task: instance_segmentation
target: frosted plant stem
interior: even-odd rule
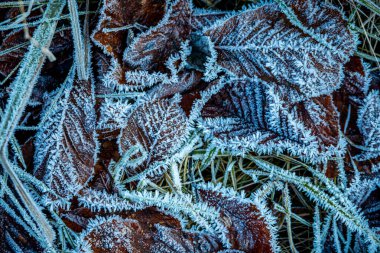
[[[319,207],[317,206],[315,207],[314,218],[313,229],[314,235],[314,239],[313,243],[314,249],[313,249],[315,253],[322,253],[322,245],[321,241],[322,241],[321,229],[321,225]]]
[[[298,252],[295,247],[293,240],[292,232],[291,219],[291,213],[292,215],[291,207],[291,203],[289,193],[288,184],[286,184],[286,186],[283,192],[284,204],[286,211],[285,216],[287,227],[288,238],[290,246],[291,252],[294,253],[298,253]]]
[[[16,127],[26,106],[38,77],[46,57],[42,52],[40,47],[35,47],[32,43],[23,60],[18,74],[11,86],[12,90],[2,117],[0,125],[0,161],[3,168],[9,175],[19,196],[30,212],[44,235],[48,244],[53,245],[55,234],[44,215],[35,202],[28,191],[23,185],[8,159],[7,149],[10,138],[14,133]],[[49,48],[51,42],[56,29],[57,21],[42,22],[34,34],[34,39],[39,42],[42,48]],[[47,6],[44,14],[43,19],[50,19],[59,17],[65,4],[65,0],[52,0]]]
[[[78,8],[76,0],[68,0],[68,5],[70,12],[72,31],[73,36],[74,40],[75,55],[75,59],[77,68],[77,74],[79,79],[82,80],[86,80],[88,79],[86,71],[86,54],[84,46],[83,37],[79,21]]]
[[[370,10],[377,14],[378,15],[380,15],[380,9],[379,5],[378,5],[374,2],[370,0],[355,0],[355,2],[361,5],[366,7]]]
[[[315,201],[318,205],[326,210],[328,210],[344,223],[350,230],[355,231],[364,236],[376,247],[380,247],[380,239],[374,231],[369,227],[368,222],[360,211],[345,195],[341,193],[338,187],[329,184],[327,186],[331,187],[330,191],[336,193],[331,195],[327,193],[317,185],[313,184],[310,180],[310,178],[300,176],[274,165],[251,156],[248,156],[249,159],[255,162],[258,167],[263,170],[270,173],[275,171],[275,177],[286,182],[294,184],[298,188],[307,194],[310,199]]]
[[[182,190],[181,191],[182,186],[178,165],[176,162],[173,162],[170,167],[170,169],[171,175],[175,190],[180,193]]]

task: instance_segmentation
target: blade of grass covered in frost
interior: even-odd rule
[[[28,209],[32,214],[48,243],[52,246],[55,237],[55,233],[42,212],[20,180],[14,170],[12,165],[8,159],[8,145],[10,137],[12,136],[30,97],[34,86],[37,80],[46,57],[44,53],[50,45],[57,25],[57,21],[45,22],[38,27],[34,34],[34,39],[39,42],[40,47],[31,44],[27,53],[22,61],[20,69],[17,76],[10,86],[12,90],[3,114],[0,125],[0,161],[3,168],[8,173],[17,192]],[[56,18],[60,15],[65,4],[65,0],[52,0],[47,6],[43,18],[48,19]]]
[[[336,193],[332,195],[328,194],[317,185],[311,182],[310,178],[306,177],[298,176],[294,173],[283,169],[277,166],[251,156],[247,156],[247,158],[255,162],[258,167],[263,170],[272,174],[279,179],[293,184],[306,193],[310,199],[315,201],[320,207],[330,211],[338,217],[350,230],[358,232],[367,238],[369,242],[377,247],[380,247],[380,240],[374,231],[370,228],[366,219],[357,207],[351,203],[351,202],[337,187],[329,186],[333,188],[328,191]]]
[[[79,79],[82,80],[86,80],[88,79],[88,75],[86,69],[85,50],[82,31],[81,30],[79,19],[78,8],[76,0],[68,0],[68,5],[70,13],[71,19],[72,32],[74,41],[75,57],[76,64],[77,68],[77,74]]]
[[[374,13],[377,13],[375,14],[380,15],[380,8],[377,4],[370,0],[355,0],[355,2],[367,8]]]

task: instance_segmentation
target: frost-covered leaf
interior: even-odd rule
[[[163,194],[156,191],[129,191],[124,188],[119,186],[118,189],[121,197],[130,201],[133,203],[139,203],[146,207],[156,207],[163,212],[168,213],[180,220],[183,229],[190,227],[191,231],[201,231],[216,236],[226,245],[228,245],[228,241],[226,237],[227,230],[220,219],[218,211],[213,207],[208,206],[206,203],[199,201],[194,201],[192,195],[183,193],[179,194],[173,193],[168,193]]]
[[[35,155],[35,175],[41,179],[57,196],[49,194],[45,202],[55,205],[63,204],[84,187],[92,175],[97,153],[97,143],[95,130],[96,118],[94,106],[93,88],[90,81],[79,81],[74,79],[74,73],[72,69],[67,79],[57,91],[51,102],[44,110],[42,117],[42,122],[36,135],[35,144],[36,148]]]
[[[175,53],[168,58],[165,62],[160,62],[160,67],[158,67],[159,71],[133,70],[126,72],[126,78],[128,85],[120,86],[126,90],[138,90],[148,88],[152,88],[146,93],[157,98],[169,97],[176,93],[181,93],[197,85],[202,77],[202,73],[197,70],[197,66],[190,65],[188,61],[192,52],[191,46],[188,41],[180,42],[180,49],[178,49],[178,53]]]
[[[379,91],[371,91],[365,99],[363,105],[360,109],[357,123],[360,130],[363,136],[364,142],[363,154],[359,155],[358,160],[366,160],[379,157],[380,155],[380,96]]]
[[[323,96],[292,104],[281,99],[270,84],[257,79],[252,80],[233,80],[207,102],[202,111],[203,120],[200,125],[205,131],[213,136],[214,145],[240,154],[250,150],[266,154],[274,152],[280,153],[287,152],[312,162],[317,162],[340,154],[345,149],[339,134],[339,121],[338,114],[330,96]]]
[[[209,72],[213,74],[221,68],[228,73],[238,77],[258,77],[268,82],[272,82],[278,85],[279,93],[291,101],[298,101],[328,93],[340,87],[342,76],[343,65],[352,54],[355,47],[355,39],[347,27],[347,23],[340,12],[331,6],[313,1],[300,1],[287,1],[290,5],[286,12],[275,3],[264,4],[258,7],[242,11],[233,15],[222,21],[218,21],[210,27],[204,30],[204,34],[208,36],[218,57],[215,62],[211,60],[208,64]],[[289,8],[294,15],[290,15]]]
[[[362,138],[356,122],[358,115],[358,110],[362,103],[368,92],[371,81],[369,74],[369,66],[362,61],[358,56],[354,56],[344,65],[344,77],[341,88],[333,92],[334,103],[340,114],[340,119],[341,129],[344,134],[349,137],[350,140],[356,143],[362,143]]]
[[[274,219],[262,205],[257,206],[251,201],[240,196],[234,191],[232,189],[222,188],[220,185],[216,187],[211,184],[206,185],[197,185],[197,194],[200,200],[213,207],[217,208],[220,212],[221,219],[225,225],[228,231],[227,236],[230,242],[232,249],[238,249],[247,252],[278,252],[278,246],[276,242],[276,234],[274,224],[275,224]]]
[[[148,176],[156,180],[166,168],[169,162],[181,156],[181,150],[188,135],[188,125],[187,118],[184,112],[180,107],[178,103],[179,97],[175,97],[172,99],[164,99],[146,100],[138,104],[136,108],[131,113],[119,138],[119,145],[120,153],[123,154],[135,146],[139,146],[141,148],[135,156],[139,157],[143,157],[142,163],[135,164],[133,163],[127,163],[126,173],[127,177],[132,177],[136,180],[141,179]]]
[[[312,98],[306,101],[297,103],[293,106],[296,108],[296,116],[298,120],[305,125],[306,129],[310,129],[312,135],[317,136],[318,141],[319,145],[328,147],[331,146],[337,146],[340,140],[339,131],[339,115],[333,101],[332,97],[328,95],[323,95],[318,97]]]
[[[221,248],[220,244],[213,237],[201,234],[182,231],[179,221],[170,216],[150,208],[133,213],[125,218],[118,216],[113,216],[105,218],[98,217],[90,222],[85,232],[83,232],[79,238],[78,252],[87,252],[91,249],[94,252],[145,252],[160,252],[164,253],[191,252],[213,252]]]
[[[126,41],[128,34],[128,25],[130,29],[136,24],[143,26],[151,26],[157,24],[164,14],[165,6],[165,0],[147,0],[149,1],[141,0],[103,0],[103,5],[99,22],[93,34],[93,39],[97,45],[101,47],[107,55],[109,55],[116,59],[121,63],[123,52],[127,46]]]
[[[228,15],[230,15],[230,12],[226,11],[209,10],[203,9],[196,9],[195,8],[194,13],[192,20],[192,26],[196,29],[201,30],[212,25],[217,21],[224,18]]]
[[[125,50],[130,44],[136,32],[137,34],[149,27],[157,24],[162,18],[165,12],[166,0],[150,0],[146,1],[138,0],[139,1],[131,0],[103,0],[103,5],[99,22],[92,36],[92,38],[96,45],[100,47],[106,55],[111,56],[111,61],[107,64],[110,65],[107,72],[102,78],[104,84],[102,85],[113,87],[119,84],[126,84],[125,71],[130,68],[123,61],[123,54]]]
[[[124,58],[131,66],[138,67],[139,70],[152,71],[152,70],[165,72],[162,68],[170,56],[179,51],[181,47],[181,43],[188,39],[191,31],[191,20],[192,8],[191,3],[187,0],[178,0],[172,4],[162,20],[161,20],[159,24],[153,28],[142,34],[134,40],[130,48],[127,49],[124,55]]]
[[[155,225],[155,227],[157,229],[157,233],[154,238],[155,242],[152,248],[152,252],[165,253],[175,253],[200,252],[198,253],[207,252],[213,252],[221,248],[221,244],[213,237],[206,234],[184,232],[180,230],[163,226],[159,224]]]

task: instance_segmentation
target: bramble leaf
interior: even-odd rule
[[[135,181],[143,178],[147,176],[154,179],[161,175],[162,172],[166,170],[166,166],[180,154],[188,134],[188,125],[187,118],[184,112],[178,104],[179,97],[174,97],[173,99],[147,100],[137,105],[128,118],[118,140],[119,144],[120,153],[123,154],[135,146],[141,147],[135,156],[139,157],[143,157],[142,163],[136,164],[130,163],[126,169],[126,173],[128,180]]]
[[[99,217],[91,221],[88,226],[86,231],[79,237],[79,252],[86,252],[91,249],[94,252],[174,252],[213,252],[220,248],[220,243],[212,237],[199,233],[193,233],[182,230],[179,221],[170,216],[150,208],[130,214],[127,219],[119,216],[113,216],[105,218]]]
[[[265,154],[276,152],[281,153],[287,152],[312,162],[316,162],[328,159],[332,156],[339,155],[344,151],[344,146],[339,134],[339,121],[338,114],[330,96],[323,96],[305,101],[291,104],[283,100],[279,96],[269,84],[257,79],[251,80],[233,80],[207,102],[202,111],[203,118],[201,126],[205,131],[213,136],[214,145],[241,155],[250,150]]]
[[[218,71],[220,67],[229,74],[238,77],[258,77],[265,81],[275,83],[280,94],[292,101],[299,101],[329,93],[340,87],[341,83],[343,65],[353,53],[355,46],[355,38],[347,28],[347,24],[339,11],[329,5],[313,3],[314,1],[286,1],[292,3],[286,12],[275,3],[269,4],[239,12],[205,29],[204,34],[209,37],[218,56],[215,63],[208,65],[208,72]]]
[[[35,144],[36,148],[35,159],[35,175],[41,179],[57,196],[48,195],[45,201],[50,204],[57,205],[62,205],[84,187],[92,175],[97,153],[97,144],[95,128],[96,120],[94,105],[93,87],[91,81],[81,81],[75,80],[73,70],[71,70],[70,74],[62,86],[57,92],[56,96],[42,114],[42,122],[36,136]]]
[[[211,184],[206,185],[198,185],[197,192],[199,199],[207,204],[220,210],[220,216],[228,231],[227,236],[231,244],[231,248],[241,250],[245,252],[278,252],[276,240],[276,235],[273,230],[273,217],[269,216],[263,216],[263,210],[258,209],[261,207],[255,205],[249,200],[237,195],[237,193],[231,189],[221,188],[221,185],[215,187]]]

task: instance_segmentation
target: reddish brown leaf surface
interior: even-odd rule
[[[128,28],[124,27],[137,23],[143,26],[151,26],[156,24],[160,21],[164,14],[165,6],[165,0],[159,0],[104,0],[100,20],[98,26],[93,35],[93,39],[104,49],[107,54],[118,60],[121,63],[123,52],[127,45]],[[122,28],[118,31],[109,31],[106,29],[113,29],[115,28]]]
[[[361,135],[357,126],[358,112],[359,106],[361,101],[365,98],[369,84],[369,80],[367,71],[363,65],[362,61],[359,57],[353,56],[349,62],[345,64],[344,73],[344,77],[342,87],[338,90],[333,93],[334,102],[340,114],[340,123],[341,129],[350,139],[356,143],[361,143],[362,139]],[[346,121],[348,125],[345,130]]]
[[[215,208],[220,209],[221,218],[228,231],[227,235],[233,249],[238,249],[247,252],[267,253],[272,252],[271,239],[271,234],[266,223],[260,213],[259,209],[250,202],[234,197],[229,196],[215,190],[211,190],[206,188],[201,188],[197,190],[200,200]]]
[[[119,84],[126,84],[125,71],[130,68],[123,61],[123,54],[125,50],[130,44],[134,36],[134,33],[141,33],[142,30],[146,30],[151,26],[156,25],[163,17],[165,13],[166,1],[164,0],[140,0],[136,1],[132,0],[104,0],[102,11],[98,25],[93,34],[92,38],[96,45],[103,49],[104,53],[112,58],[111,62],[105,63],[99,68],[108,69],[108,75],[106,79],[112,78]]]
[[[155,209],[149,208],[134,213],[124,218],[117,216],[110,217],[91,222],[88,229],[83,235],[81,239],[80,252],[85,252],[85,248],[90,248],[94,253],[135,252],[133,253],[164,252],[168,253],[187,252],[214,252],[220,248],[220,244],[212,237],[201,234],[186,232],[182,230],[179,221],[172,217],[157,211]]]
[[[183,0],[179,0],[173,4],[159,24],[155,27],[138,37],[131,46],[125,53],[125,59],[130,65],[139,69],[140,70],[145,70],[150,71],[152,70],[165,72],[165,69],[162,69],[165,63],[171,55],[180,51],[181,44],[189,37],[191,30],[191,18],[192,10],[189,1]]]
[[[90,81],[74,81],[73,85],[69,79],[58,92],[58,96],[53,100],[50,108],[43,113],[45,120],[36,136],[35,143],[36,147],[35,160],[35,175],[43,180],[44,182],[57,196],[49,194],[49,201],[61,203],[57,195],[67,201],[81,189],[86,184],[93,174],[94,167],[97,153],[97,142],[95,132],[95,126],[96,120],[94,106],[94,99],[92,93],[92,85]]]
[[[145,177],[149,172],[149,177],[156,179],[165,170],[161,166],[166,166],[165,161],[174,158],[176,152],[178,152],[187,134],[188,123],[187,118],[184,112],[180,107],[177,101],[165,99],[160,100],[146,101],[138,106],[131,114],[126,123],[126,127],[122,131],[119,140],[120,153],[123,154],[135,146],[139,147],[139,152],[135,155],[136,159],[144,157],[138,164],[132,162],[127,165],[126,173],[127,177],[135,176],[141,174],[135,180]]]
[[[203,126],[223,143],[223,148],[228,148],[238,139],[260,152],[270,152],[287,150],[292,153],[296,149],[301,150],[294,154],[316,159],[317,153],[326,151],[327,156],[334,155],[334,152],[340,152],[340,147],[332,153],[330,149],[338,146],[340,141],[339,132],[339,116],[330,96],[323,96],[296,103],[291,103],[284,101],[271,91],[270,84],[266,84],[259,81],[241,81],[237,80],[227,85],[207,102],[202,111],[204,122]],[[232,148],[242,149],[246,146],[242,145]],[[315,153],[311,153],[312,148]]]
[[[246,76],[251,77],[257,76],[263,80],[278,85],[279,93],[285,98],[292,101],[298,101],[328,93],[340,87],[341,81],[341,72],[343,65],[352,54],[355,46],[354,37],[347,28],[347,23],[336,9],[311,1],[288,1],[287,9],[280,9],[276,3],[270,4],[265,4],[261,7],[246,10],[216,23],[205,30],[205,35],[209,36],[214,48],[218,54],[214,71],[220,67],[229,73],[238,77]],[[295,17],[290,18],[293,10],[300,22],[294,21]]]
[[[194,14],[193,18],[192,19],[192,25],[195,29],[200,30],[205,28],[206,27],[210,26],[216,22],[217,20],[225,18],[228,14],[228,12],[226,11],[220,11],[210,10],[198,9]]]
[[[336,146],[339,141],[339,115],[337,110],[334,104],[331,96],[327,95],[309,99],[311,100],[298,103],[295,106],[300,121],[304,123],[307,128],[311,130],[313,136],[317,136],[321,144],[327,146]]]

